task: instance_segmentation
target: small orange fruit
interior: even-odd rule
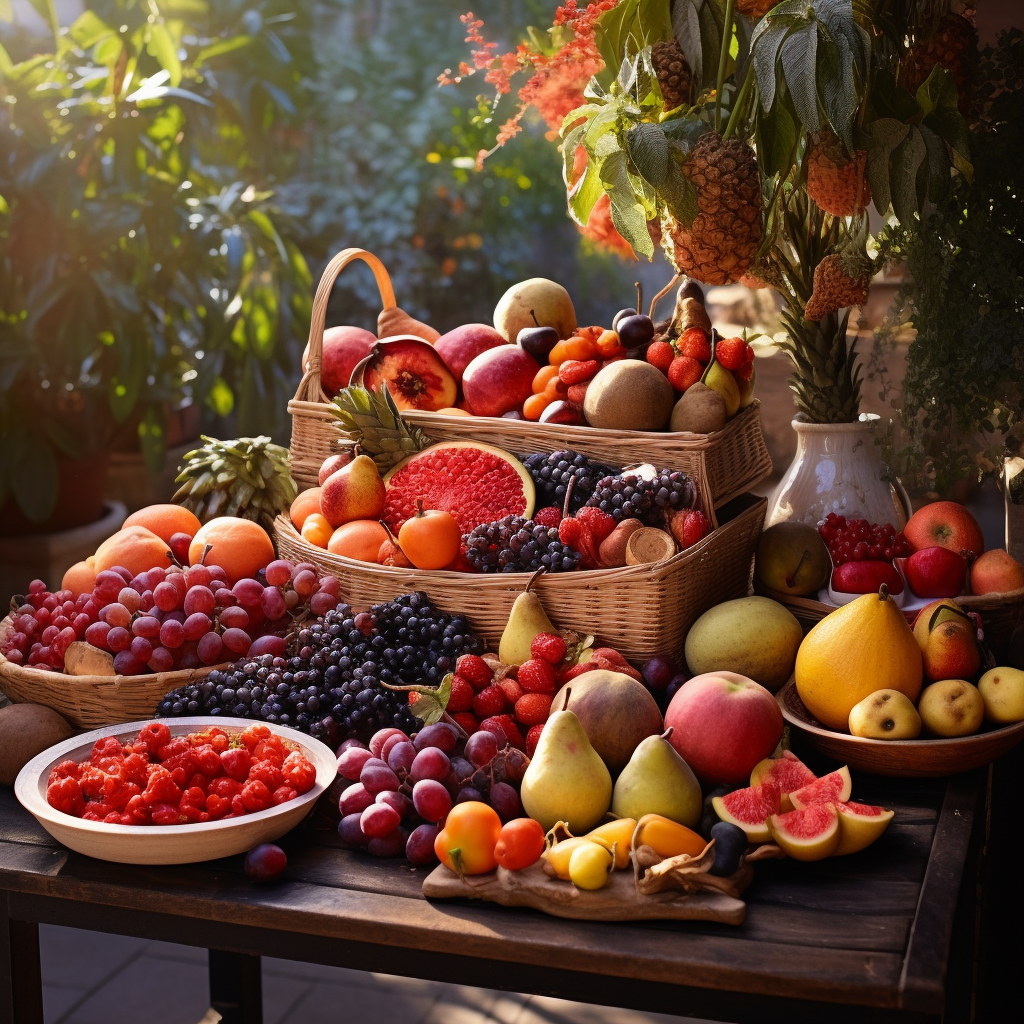
[[[117,566],[124,567],[135,576],[156,567],[168,567],[173,564],[167,542],[148,529],[141,526],[132,525],[121,529],[106,540],[98,547],[94,557],[94,569],[97,574],[102,571]]]
[[[303,523],[301,530],[302,537],[310,543],[318,547],[326,549],[334,529],[325,517],[320,512],[315,512],[308,515]]]
[[[263,527],[251,520],[228,516],[214,518],[203,525],[194,537],[189,549],[189,561],[191,565],[203,563],[223,567],[228,577],[227,581],[231,586],[240,579],[253,576],[275,558],[273,543]]]
[[[389,537],[381,546],[376,560],[379,564],[391,567],[412,568],[412,563],[393,539]]]
[[[312,514],[321,512],[320,501],[321,488],[317,486],[305,490],[298,494],[291,504],[289,512],[291,520],[296,529],[301,531],[307,517]]]
[[[457,556],[461,546],[461,531],[457,522],[450,513],[440,510],[424,510],[422,501],[417,500],[417,514],[406,521],[400,529],[398,538],[399,546],[416,568],[431,570],[443,568],[451,563]]]
[[[327,545],[328,552],[361,561],[376,563],[383,543],[389,539],[387,532],[378,522],[371,520],[354,520],[335,529]]]
[[[131,526],[138,526],[146,528],[168,543],[174,533],[184,533],[192,537],[197,533],[202,524],[195,514],[183,506],[171,503],[149,505],[129,515],[122,525],[122,529]]]
[[[90,556],[85,560],[74,564],[65,572],[60,589],[70,591],[76,599],[81,593],[90,593],[94,588],[96,572],[94,566],[95,560],[94,556]]]

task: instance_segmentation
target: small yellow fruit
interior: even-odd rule
[[[574,850],[588,840],[582,837],[570,837],[544,851],[542,856],[550,867],[555,876],[564,880],[569,880],[569,861]]]
[[[663,858],[675,857],[685,853],[696,858],[706,848],[707,841],[691,829],[661,815],[650,813],[640,819],[635,837],[635,846],[648,845]]]
[[[574,849],[569,860],[569,878],[577,888],[589,890],[599,889],[606,885],[615,863],[611,853],[601,844],[586,840]]]
[[[922,719],[914,705],[904,693],[891,689],[881,689],[871,694],[852,708],[849,717],[849,730],[852,735],[867,738],[900,740],[916,738],[921,733]]]
[[[984,702],[986,718],[991,722],[1002,725],[1024,720],[1024,671],[1010,667],[997,667],[986,672],[979,681],[978,687]]]
[[[623,869],[630,865],[630,857],[631,841],[637,822],[632,818],[621,818],[606,823],[599,826],[587,834],[584,838],[593,842],[597,842],[610,850],[614,850],[616,868]]]
[[[935,682],[925,688],[921,696],[918,709],[925,729],[931,734],[946,737],[956,737],[969,735],[980,729],[985,713],[985,704],[982,695],[976,687],[963,679],[947,679]]]

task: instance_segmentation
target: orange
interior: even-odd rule
[[[429,570],[440,569],[454,561],[461,547],[461,529],[452,515],[446,511],[423,509],[422,502],[417,501],[418,513],[406,521],[400,529],[398,539],[400,548],[415,567]]]
[[[325,517],[319,511],[307,515],[301,529],[301,536],[310,543],[321,548],[326,548],[331,537],[334,529]]]
[[[90,556],[85,560],[74,564],[65,572],[60,589],[70,591],[76,599],[80,594],[92,592],[94,586],[96,573],[94,566],[95,556]]]
[[[317,486],[305,490],[298,494],[290,506],[290,517],[295,528],[301,531],[307,517],[311,514],[321,512],[320,501],[321,488]]]
[[[240,579],[253,576],[275,558],[273,543],[263,527],[253,521],[236,517],[217,517],[204,524],[194,537],[189,549],[189,561],[191,565],[203,563],[223,567],[228,577],[227,581],[231,586]],[[207,554],[207,545],[211,549]]]
[[[145,527],[132,525],[123,528],[103,542],[98,548],[95,554],[93,567],[96,573],[117,566],[125,568],[135,576],[156,567],[168,567],[173,564],[167,542]]]
[[[122,529],[132,526],[144,527],[168,543],[174,533],[184,533],[193,538],[202,525],[199,519],[189,510],[177,504],[167,503],[147,506],[129,515],[122,525]]]
[[[378,522],[371,520],[355,520],[338,527],[334,531],[327,545],[327,549],[332,553],[357,560],[376,563],[383,542],[389,539],[387,532]]]

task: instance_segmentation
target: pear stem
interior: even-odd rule
[[[887,585],[883,583],[880,585],[878,594],[879,600],[883,602],[889,599],[889,591]]]
[[[539,576],[547,570],[543,566],[539,568],[532,574],[527,582],[523,592],[528,592],[536,579]]]
[[[563,702],[562,711],[568,710],[567,708],[571,694],[571,686],[566,689],[565,697]]]
[[[664,740],[668,740],[674,730],[674,726],[669,726],[660,738]]]
[[[530,309],[530,313],[537,327],[541,327],[535,313],[534,309]]]
[[[570,476],[570,478],[566,488],[566,493],[562,510],[562,518],[569,518],[569,508],[572,495],[576,481],[576,476]]]
[[[802,566],[809,556],[809,551],[805,548],[797,565],[791,574],[787,574],[785,578],[786,585],[791,588],[794,584],[796,577]]]

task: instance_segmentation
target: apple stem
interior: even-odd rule
[[[642,313],[642,285],[640,281],[636,281],[635,286],[637,290],[637,301],[636,308],[638,314]]]
[[[541,327],[535,313],[535,309],[530,309],[530,313],[537,327]]]
[[[568,705],[571,693],[571,687],[568,687],[566,690],[565,696],[561,710],[563,711],[567,710]]]
[[[788,574],[785,578],[786,585],[791,588],[794,584],[795,579],[805,561],[809,556],[809,551],[804,549],[799,562],[791,574]]]
[[[662,740],[668,740],[675,728],[670,725],[661,736]]]

